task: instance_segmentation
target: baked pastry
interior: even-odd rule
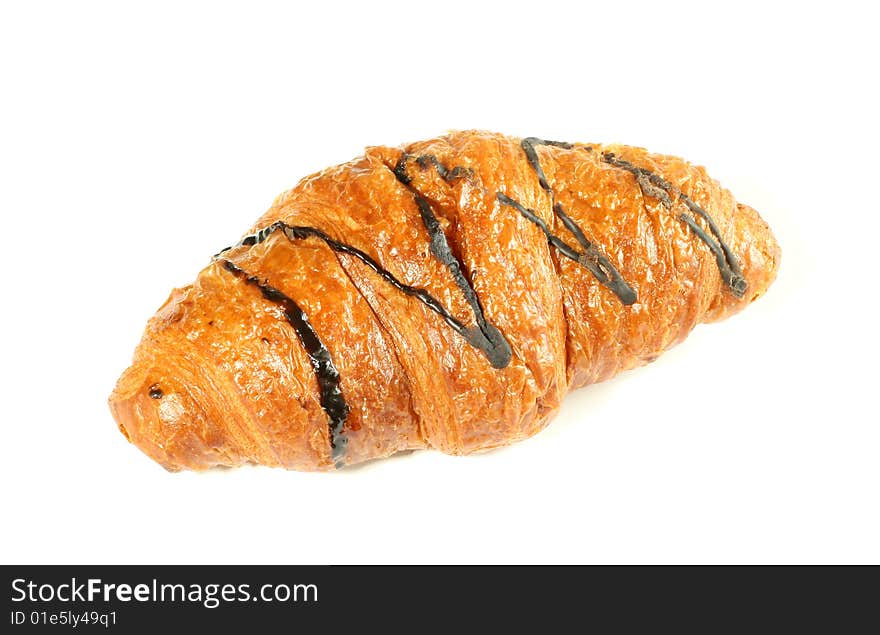
[[[568,391],[654,360],[659,354],[682,340],[697,323],[718,320],[737,312],[766,291],[776,275],[780,251],[767,225],[753,209],[739,203],[700,167],[633,147],[512,138],[492,133],[467,130],[398,148],[371,146],[361,158],[308,177],[282,195],[237,244],[218,253],[191,285],[174,291],[147,326],[131,367],[122,374],[109,403],[123,435],[169,471],[254,463],[303,470],[333,469],[410,449],[431,447],[453,455],[486,450],[532,436],[546,425]]]

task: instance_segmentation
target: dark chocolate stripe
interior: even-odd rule
[[[539,145],[547,145],[567,149],[574,147],[570,143],[545,140],[534,137],[526,137],[521,142],[521,146],[533,171],[537,174],[541,187],[552,194],[552,189],[547,181],[534,146]]]
[[[635,292],[619,277],[613,277],[617,272],[601,254],[580,252],[557,236],[553,234],[542,219],[531,209],[527,208],[517,201],[498,191],[496,198],[502,204],[514,208],[522,215],[540,228],[547,238],[548,242],[563,255],[588,269],[599,283],[613,291],[620,299],[623,304],[628,306],[638,301]]]
[[[294,329],[309,358],[318,382],[321,406],[328,416],[332,460],[337,468],[343,467],[348,440],[345,434],[344,426],[349,410],[340,387],[340,376],[332,360],[330,353],[314,329],[305,313],[294,300],[276,288],[254,276],[249,274],[228,260],[224,260],[223,265],[225,269],[246,283],[257,287],[265,298],[276,304],[283,310],[285,317]]]
[[[694,218],[682,212],[677,218],[683,222],[707,245],[714,255],[723,280],[731,289],[736,296],[742,297],[747,287],[746,281],[741,276],[734,278],[735,274],[732,273],[727,266],[727,262],[725,257],[725,253],[722,249],[697,223]]]
[[[449,326],[469,343],[483,352],[494,367],[502,368],[508,365],[512,354],[508,345],[506,355],[496,343],[490,341],[481,330],[468,327],[458,320],[434,297],[424,289],[404,284],[366,253],[350,245],[337,241],[318,229],[304,226],[290,226],[280,220],[244,238],[237,245],[228,248],[219,254],[239,246],[249,246],[263,242],[276,231],[280,231],[291,241],[300,240],[312,237],[320,239],[335,252],[349,255],[361,261],[388,283],[406,295],[417,298],[431,310],[440,315]],[[501,341],[506,345],[506,339]]]
[[[523,206],[522,204],[498,191],[495,198],[502,204],[513,208],[520,212],[524,217],[539,227],[543,232],[547,238],[549,243],[557,249],[565,256],[576,262],[581,263],[583,254],[563,241],[552,233],[544,221],[532,210]],[[594,275],[600,276],[602,275],[600,271],[593,271]]]
[[[521,146],[531,167],[537,176],[541,187],[550,194],[552,209],[568,231],[572,233],[584,252],[579,253],[550,232],[546,225],[535,214],[533,210],[529,210],[505,195],[498,193],[498,200],[506,205],[516,208],[520,213],[533,222],[537,219],[549,242],[563,254],[586,267],[602,285],[614,292],[624,305],[628,306],[637,302],[637,294],[607,258],[585,235],[580,227],[565,211],[562,205],[556,201],[554,191],[548,182],[535,147],[537,145],[545,145],[567,149],[574,147],[571,143],[545,140],[534,137],[526,137],[521,142]],[[560,243],[579,256],[574,258],[560,247]]]
[[[411,157],[407,153],[402,154],[393,171],[396,178],[413,195],[423,223],[430,236],[430,251],[449,271],[471,309],[483,341],[479,347],[486,355],[493,367],[502,369],[508,365],[512,356],[512,349],[500,330],[486,320],[480,301],[463,269],[461,262],[451,249],[445,234],[431,206],[430,201],[419,192],[412,184],[412,180],[406,172],[407,163]],[[423,155],[426,163],[431,162],[435,167],[440,166],[447,175],[453,174],[432,155]]]
[[[679,198],[691,212],[700,216],[707,222],[711,232],[715,237],[734,276],[731,279],[731,283],[742,282],[740,297],[746,289],[747,285],[736,257],[728,246],[723,240],[719,229],[711,216],[700,206],[687,195],[681,191]]]
[[[416,157],[416,161],[420,168],[426,169],[429,164],[433,166],[443,180],[449,182],[461,178],[470,178],[473,174],[473,170],[465,167],[457,166],[451,170],[438,160],[436,156],[431,154],[424,154]],[[404,155],[406,158],[410,155]]]
[[[673,206],[672,196],[677,195],[679,200],[695,215],[705,220],[712,235],[707,234],[696,222],[694,218],[685,214],[681,214],[677,217],[688,226],[709,248],[715,256],[721,278],[735,296],[742,298],[747,288],[747,282],[743,276],[738,260],[721,236],[720,231],[710,214],[683,192],[658,175],[647,169],[639,167],[606,151],[602,156],[604,162],[632,173],[636,178],[643,193],[658,199],[668,207]]]

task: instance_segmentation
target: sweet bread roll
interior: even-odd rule
[[[306,178],[279,198],[236,245],[218,253],[190,286],[175,290],[149,323],[130,368],[123,373],[109,401],[121,433],[169,471],[255,463],[301,470],[328,470],[417,448],[434,448],[450,454],[473,453],[533,436],[547,424],[567,392],[651,361],[684,338],[696,324],[726,318],[764,293],[776,275],[780,251],[767,225],[753,209],[738,202],[700,167],[638,148],[514,138],[469,130],[399,148],[373,147],[357,159]]]

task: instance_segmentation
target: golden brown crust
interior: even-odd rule
[[[349,412],[344,424],[346,464],[387,456],[404,449],[431,447],[453,454],[484,450],[528,437],[544,427],[568,391],[651,361],[684,338],[697,323],[726,318],[763,293],[775,277],[780,251],[765,222],[699,169],[678,159],[623,146],[533,146],[548,185],[544,188],[519,139],[471,130],[399,148],[369,147],[364,157],[306,178],[276,201],[252,230],[278,223],[318,228],[330,238],[359,249],[403,284],[425,289],[460,322],[477,330],[478,320],[451,268],[432,252],[431,237],[416,197],[426,200],[477,299],[487,322],[501,331],[513,354],[502,369],[417,298],[402,293],[357,256],[331,249],[328,242],[315,236],[294,240],[277,231],[258,244],[233,248],[202,271],[192,286],[174,292],[150,323],[133,361],[110,398],[112,412],[125,436],[168,469],[198,469],[251,462],[297,469],[332,469],[332,436],[312,361],[277,303],[223,267],[223,259],[285,294],[302,309],[331,356]],[[637,294],[637,301],[628,306],[581,263],[569,259],[549,243],[543,229],[512,207],[499,202],[499,192],[534,212],[552,233],[574,246],[577,242],[552,209],[557,202]],[[679,216],[689,212],[681,194],[710,214],[749,285],[740,299],[722,279],[714,253]],[[665,180],[661,189],[636,175],[637,167]],[[709,233],[705,219],[696,223]]]

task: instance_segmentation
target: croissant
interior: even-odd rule
[[[450,454],[470,453],[505,445],[535,434],[550,421],[566,392],[649,362],[684,338],[697,323],[724,319],[763,294],[775,278],[781,250],[757,211],[739,203],[700,167],[633,147],[515,138],[469,130],[397,148],[371,146],[361,158],[308,177],[282,195],[237,244],[219,252],[190,286],[175,290],[151,320],[128,368],[110,396],[110,408],[124,437],[168,470],[259,464],[303,470],[332,469],[428,446]]]

